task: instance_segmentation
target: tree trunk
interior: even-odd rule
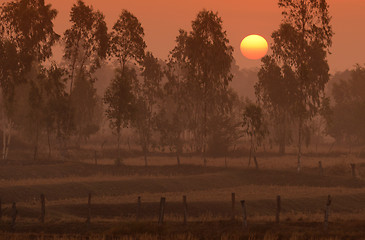
[[[298,147],[297,164],[297,168],[298,174],[301,170],[301,157],[302,151],[301,153],[302,141],[302,135],[303,121],[301,116],[299,120],[298,135]]]

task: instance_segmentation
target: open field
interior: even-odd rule
[[[200,166],[201,159],[196,157],[184,157],[180,167],[174,165],[176,160],[172,157],[150,157],[150,167],[142,167],[143,159],[138,157],[126,159],[123,166],[114,166],[109,159],[99,159],[98,165],[94,165],[92,159],[78,162],[45,162],[24,164],[19,163],[0,165],[0,194],[3,210],[1,228],[3,239],[79,239],[76,235],[89,236],[89,239],[109,239],[108,236],[118,236],[122,239],[312,239],[359,239],[365,235],[365,160],[360,158],[304,156],[302,173],[298,174],[295,169],[295,156],[288,155],[281,157],[259,157],[260,169],[248,168],[246,159],[227,158],[228,168],[225,167],[224,158],[210,159],[206,168]],[[329,232],[323,233],[324,211],[328,195],[332,196]],[[18,213],[15,230],[18,235],[10,234],[11,203],[16,201]],[[165,222],[163,226],[157,226],[160,197],[166,197]],[[46,219],[44,224],[40,224],[40,202],[39,197],[42,192],[46,197]],[[248,229],[242,230],[242,212],[239,200],[246,200],[248,223]],[[275,224],[276,202],[277,194],[282,198],[281,223]],[[183,195],[187,195],[188,209],[188,226],[183,226]],[[92,193],[91,225],[85,223],[88,213],[88,193]],[[234,191],[236,197],[235,214],[236,220],[231,222],[231,195]],[[141,196],[141,218],[136,223],[137,197]],[[350,163],[357,163],[357,178],[352,177]],[[324,176],[319,175],[318,161],[322,161],[324,168]],[[32,238],[28,233],[45,232],[43,238],[36,234]]]

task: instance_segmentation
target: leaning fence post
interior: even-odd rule
[[[231,214],[231,220],[234,221],[235,219],[235,193],[232,193],[231,196],[232,205]]]
[[[328,221],[330,213],[330,207],[332,200],[331,196],[329,195],[328,194],[328,198],[325,211],[324,222],[324,230],[326,231],[328,228]]]
[[[142,197],[138,196],[137,203],[137,211],[136,220],[139,221],[141,213],[141,198]]]
[[[159,219],[158,224],[161,225],[163,224],[164,216],[165,204],[166,200],[165,197],[161,197],[160,204]]]
[[[92,197],[91,193],[89,193],[88,198],[88,212],[87,221],[85,221],[89,224],[91,221],[91,197]]]
[[[16,204],[17,203],[13,202],[11,212],[11,216],[12,220],[11,224],[11,228],[14,232],[15,228],[15,224],[18,212],[16,206]]]
[[[43,194],[40,195],[41,205],[41,223],[44,223],[45,221],[45,215],[46,211],[45,202],[45,195]]]
[[[277,202],[276,217],[276,223],[279,223],[280,221],[281,204],[281,197],[279,194],[277,197]]]
[[[245,200],[241,200],[242,212],[243,218],[243,222],[242,226],[244,230],[245,229],[247,228],[247,218],[246,209]]]
[[[320,176],[323,176],[323,171],[322,162],[320,161],[318,162],[319,168],[319,172]]]
[[[186,225],[187,223],[188,214],[187,205],[187,198],[184,194],[183,199],[184,215],[184,220],[183,224]]]

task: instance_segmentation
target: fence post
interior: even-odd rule
[[[91,197],[92,197],[91,193],[89,193],[88,198],[88,212],[87,221],[85,221],[89,224],[91,221]]]
[[[234,221],[235,219],[235,193],[232,193],[231,196],[232,205],[231,214],[231,220]]]
[[[184,215],[184,220],[183,224],[186,225],[187,223],[188,214],[187,205],[187,198],[184,194],[183,199]]]
[[[325,211],[324,222],[324,230],[327,231],[328,227],[328,221],[330,213],[330,207],[332,200],[331,196],[329,195],[328,194],[328,198]]]
[[[279,223],[280,221],[281,204],[281,197],[279,194],[277,197],[277,202],[276,217],[276,223]]]
[[[12,220],[11,224],[11,228],[14,232],[15,228],[15,225],[18,212],[16,206],[16,204],[17,203],[13,202],[11,212],[11,216]]]
[[[319,172],[320,176],[323,176],[323,171],[322,162],[320,161],[318,162],[319,168]]]
[[[45,215],[46,211],[45,202],[45,195],[43,194],[40,195],[41,205],[41,223],[43,224],[45,221]]]
[[[166,200],[165,197],[161,197],[160,204],[159,219],[158,224],[161,225],[163,224],[164,216],[165,204]]]
[[[142,197],[138,196],[137,203],[137,210],[136,221],[139,221],[140,220],[141,210],[141,198]]]
[[[246,207],[245,200],[241,200],[242,211],[243,217],[243,222],[242,226],[244,230],[245,229],[247,228],[247,220]]]

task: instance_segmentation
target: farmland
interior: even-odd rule
[[[295,156],[290,154],[285,156],[263,156],[259,158],[260,168],[247,167],[247,160],[240,158],[227,158],[227,167],[224,158],[210,158],[207,167],[202,167],[200,158],[196,156],[186,156],[181,159],[182,165],[176,167],[174,158],[167,156],[151,156],[148,167],[143,167],[143,159],[137,156],[125,159],[123,165],[115,166],[110,159],[99,159],[97,166],[93,160],[67,161],[19,162],[8,163],[0,167],[0,193],[3,211],[1,230],[8,239],[18,239],[30,237],[26,234],[43,233],[45,238],[81,236],[100,238],[110,236],[117,236],[121,239],[153,239],[158,236],[164,239],[263,239],[276,239],[280,236],[285,239],[298,239],[336,237],[340,239],[346,237],[357,239],[364,236],[365,214],[365,164],[362,158],[343,156],[314,156],[308,155],[303,158],[303,170],[299,175],[295,168]],[[324,211],[328,195],[332,196],[332,202],[328,231],[323,230]],[[11,210],[11,202],[16,202],[18,213],[14,233],[10,234]],[[161,197],[167,198],[163,225],[157,225]],[[46,208],[45,223],[40,223],[40,196],[43,192],[46,197]],[[248,229],[242,229],[242,211],[239,200],[246,200]],[[275,223],[276,195],[281,195],[281,210],[280,223]],[[183,209],[182,198],[185,194],[187,198],[188,214],[187,225],[183,226]],[[87,225],[88,207],[88,193],[91,193],[91,222]],[[231,220],[232,211],[231,194],[235,193],[235,220]],[[137,222],[137,198],[141,197],[140,217]],[[356,163],[356,177],[352,176],[350,163]],[[324,174],[319,174],[318,161],[323,162]]]

